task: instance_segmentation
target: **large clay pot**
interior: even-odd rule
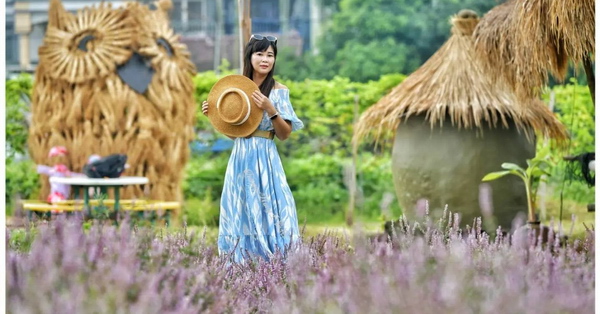
[[[509,128],[459,129],[451,124],[450,120],[446,119],[441,127],[437,124],[433,129],[423,116],[414,116],[399,124],[396,134],[392,154],[392,165],[394,182],[397,196],[407,218],[411,221],[421,215],[415,204],[428,200],[430,217],[436,221],[442,216],[445,205],[448,205],[448,210],[461,215],[461,226],[472,225],[475,217],[485,217],[480,208],[479,200],[481,180],[487,173],[502,170],[501,163],[510,162],[525,166],[526,160],[535,157],[535,140],[528,140],[523,132],[518,132],[513,122],[509,123]],[[527,214],[526,195],[524,184],[520,178],[510,175],[497,180],[485,183],[491,186],[494,218],[483,222],[487,230],[494,228],[499,224],[506,230],[510,230],[512,221],[519,212]]]

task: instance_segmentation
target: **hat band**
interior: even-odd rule
[[[250,116],[251,111],[250,102],[249,98],[244,91],[238,88],[232,87],[231,87],[224,90],[219,97],[216,106],[218,111],[222,100],[225,95],[231,92],[234,92],[238,94],[241,98],[245,100],[247,107],[247,109],[245,117],[239,122],[235,123],[230,123],[233,125],[240,125],[247,121]]]

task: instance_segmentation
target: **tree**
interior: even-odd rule
[[[383,74],[392,73],[400,73],[409,74],[426,61],[448,38],[450,29],[449,18],[463,8],[475,10],[480,16],[496,3],[488,0],[432,0],[341,0],[333,3],[338,10],[324,29],[323,35],[319,42],[320,55],[316,56],[305,62],[310,68],[311,77],[329,79],[337,75],[347,76],[353,81],[365,81],[377,79]]]

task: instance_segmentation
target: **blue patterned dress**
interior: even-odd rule
[[[234,251],[232,257],[235,262],[243,262],[247,256],[269,258],[277,251],[283,251],[289,245],[299,239],[298,221],[294,199],[290,190],[274,140],[258,137],[236,138],[227,167],[221,199],[218,244],[220,254],[228,254]],[[304,127],[303,123],[296,115],[290,102],[288,89],[272,89],[269,98],[283,119],[291,122],[293,132]],[[270,131],[274,129],[266,111],[258,129]]]

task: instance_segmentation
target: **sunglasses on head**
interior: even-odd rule
[[[277,44],[277,37],[272,36],[268,35],[269,36],[265,36],[258,34],[252,34],[250,38],[250,40],[261,40],[266,39],[275,45]]]

